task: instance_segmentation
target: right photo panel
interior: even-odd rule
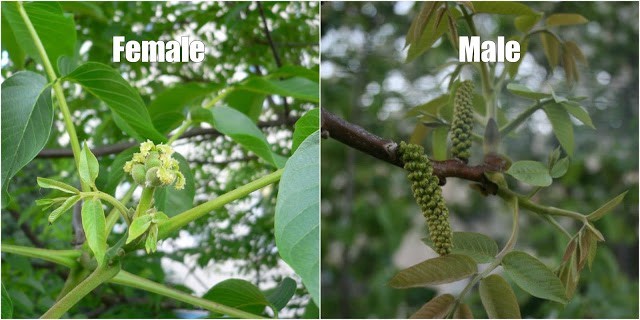
[[[638,2],[326,2],[321,7],[321,318],[638,318]]]

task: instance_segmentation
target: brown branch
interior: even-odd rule
[[[95,156],[98,157],[107,156],[113,154],[117,154],[131,147],[138,145],[138,142],[121,142],[111,145],[102,146],[91,149]],[[64,158],[73,157],[73,153],[71,149],[43,149],[37,156],[37,158]],[[193,128],[181,135],[179,139],[185,139],[198,136],[218,136],[222,135],[220,132],[212,128]],[[264,121],[257,124],[259,128],[275,127],[283,125],[292,125],[297,121],[298,117],[291,117],[286,121],[282,120]]]
[[[402,168],[404,164],[398,153],[398,143],[392,140],[381,138],[359,126],[351,123],[322,108],[321,109],[321,126],[323,138],[332,138],[346,145],[384,161]],[[471,166],[466,164],[461,161],[453,159],[441,161],[431,160],[435,175],[439,177],[441,184],[444,184],[446,177],[455,177],[477,182],[481,183],[484,187],[494,185],[486,179],[484,173],[491,171],[501,171],[503,166],[501,157],[489,155],[485,159],[483,165]]]

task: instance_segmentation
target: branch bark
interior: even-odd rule
[[[384,161],[399,167],[404,167],[404,163],[398,153],[398,143],[392,140],[379,137],[359,126],[349,122],[339,117],[323,108],[321,108],[321,128],[323,138],[332,138],[346,145]],[[455,159],[440,161],[431,160],[434,173],[440,180],[441,184],[445,183],[447,177],[454,177],[482,183],[485,187],[494,185],[485,177],[484,173],[490,171],[499,171],[502,165],[502,159],[496,156],[489,155],[485,159],[483,164],[474,166],[467,165],[461,161]]]
[[[131,147],[138,145],[138,142],[121,142],[115,144],[97,147],[92,149],[91,150],[96,157],[101,157],[119,153]],[[37,158],[62,158],[73,157],[73,153],[71,149],[43,149],[37,156]],[[179,139],[185,139],[198,136],[210,136],[215,137],[221,135],[221,133],[215,129],[211,128],[194,128],[181,135]],[[290,117],[286,120],[261,121],[256,125],[260,128],[275,127],[283,125],[292,125],[297,121],[298,117]]]

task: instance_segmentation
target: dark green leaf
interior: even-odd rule
[[[176,190],[172,187],[157,188],[154,193],[155,202],[157,209],[164,212],[171,217],[192,208],[195,195],[195,179],[187,161],[183,156],[175,152],[173,156],[179,163],[179,169],[183,174],[185,178],[185,187],[180,190]]]
[[[57,2],[31,2],[22,4],[41,42],[54,70],[58,70],[57,63],[59,57],[63,55],[69,56],[73,56],[76,48],[76,30],[73,17],[69,15],[65,15]],[[2,13],[9,23],[16,39],[19,39],[18,43],[26,53],[36,61],[42,63],[41,57],[33,39],[18,10],[18,2],[2,2]]]
[[[206,95],[221,89],[222,85],[210,83],[206,84],[200,83],[186,83],[176,85],[159,93],[155,99],[150,103],[148,109],[155,127],[159,131],[163,133],[167,133],[179,125],[185,109],[192,103],[202,98]],[[166,121],[167,118],[174,121]]]
[[[319,82],[319,74],[316,70],[312,70],[304,67],[292,65],[287,65],[280,68],[273,72],[269,73],[269,78],[282,77],[287,77],[285,78],[294,77],[302,77],[317,83]]]
[[[85,1],[64,1],[60,3],[60,4],[65,11],[74,13],[74,16],[83,16],[90,17],[98,21],[107,22],[107,19],[103,12],[102,8],[93,2]]]
[[[455,302],[455,298],[450,294],[444,294],[434,298],[425,304],[416,312],[409,317],[411,319],[445,319],[445,318],[454,306]]]
[[[515,83],[509,83],[507,86],[507,90],[516,95],[530,99],[537,100],[549,97],[551,97],[551,94],[540,92],[535,92],[523,85]]]
[[[428,285],[433,285],[447,283],[463,279],[472,275],[477,272],[476,262],[470,257],[464,255],[454,254],[449,254],[424,261],[401,271],[389,281],[389,285],[395,288],[401,288],[418,287]]]
[[[80,196],[79,195],[75,195],[68,198],[63,202],[61,206],[56,209],[49,215],[48,220],[51,225],[55,220],[56,220],[63,214],[67,212],[76,202],[80,200]]]
[[[536,297],[566,304],[567,300],[564,288],[559,278],[544,264],[532,256],[522,251],[511,251],[503,258],[502,263],[505,271],[517,285],[525,291]]]
[[[3,206],[7,204],[5,197],[10,179],[23,167],[33,159],[45,145],[49,137],[53,121],[53,113],[51,95],[46,79],[40,75],[29,71],[17,73],[2,82],[1,89],[2,93],[1,98],[0,118],[1,124],[1,147],[2,151],[1,158],[1,181],[3,197]],[[3,7],[7,3],[2,3]]]
[[[319,310],[316,304],[315,304],[312,299],[307,305],[304,311],[304,313],[302,317],[304,319],[319,319]]]
[[[519,306],[515,295],[510,285],[498,274],[492,274],[481,280],[479,287],[480,296],[484,307],[490,319],[520,319],[521,317]]]
[[[572,101],[567,101],[560,104],[573,116],[584,124],[593,129],[595,128],[589,115],[588,112],[577,103]]]
[[[525,4],[520,3],[511,1],[479,1],[474,3],[475,12],[478,13],[505,14],[503,15],[534,15],[537,13]]]
[[[48,188],[55,189],[68,193],[75,194],[79,194],[80,192],[78,189],[74,188],[74,187],[62,182],[50,179],[38,177],[37,180],[38,185],[43,188]]]
[[[293,77],[285,80],[271,79],[267,79],[263,77],[255,77],[247,81],[238,88],[245,90],[262,94],[273,95],[279,95],[287,97],[291,97],[305,101],[315,102],[319,102],[319,98],[318,83],[302,77]]]
[[[563,26],[570,25],[583,24],[589,21],[580,14],[574,14],[560,13],[558,14],[553,14],[549,16],[546,20],[546,24],[549,26]]]
[[[295,129],[293,134],[292,153],[295,152],[299,145],[312,133],[319,129],[320,117],[318,108],[309,111],[304,114],[295,124]]]
[[[536,186],[540,186],[545,187],[551,185],[552,181],[552,177],[549,173],[549,169],[543,164],[536,161],[532,161],[527,160],[523,161],[518,161],[512,164],[510,168],[505,172],[518,180],[531,185]]]
[[[19,44],[7,19],[2,16],[1,23],[1,34],[2,50],[7,52],[12,63],[15,67],[19,70],[23,69],[25,61],[25,52]]]
[[[586,217],[590,221],[596,221],[600,219],[608,213],[614,208],[622,202],[628,191],[626,191],[609,201],[601,207],[593,212]]]
[[[89,62],[80,66],[64,78],[79,84],[86,90],[100,99],[105,102],[114,114],[114,120],[118,117],[128,125],[120,128],[132,136],[145,139],[150,139],[156,142],[163,142],[167,139],[155,129],[152,122],[146,107],[138,92],[127,82],[123,79],[119,72],[107,65],[94,62]]]
[[[232,92],[227,95],[224,100],[229,106],[245,114],[255,123],[259,117],[262,112],[263,106],[264,101],[267,95],[262,93],[258,93],[246,90],[235,88]]]
[[[151,224],[152,217],[148,214],[144,214],[134,219],[129,227],[128,236],[126,242],[127,244],[136,239],[146,232],[149,228]]]
[[[123,168],[126,162],[132,159],[133,154],[139,150],[139,146],[135,146],[125,150],[118,154],[111,164],[109,168],[108,181],[106,186],[103,192],[110,194],[114,194],[117,187],[120,182],[125,175]]]
[[[297,286],[295,280],[288,277],[285,277],[280,283],[267,297],[268,300],[278,311],[283,309],[291,299],[295,293]]]
[[[543,108],[548,118],[552,125],[553,130],[556,137],[565,151],[569,156],[573,156],[574,146],[574,140],[573,125],[567,112],[562,106],[556,104],[544,106]]]
[[[271,150],[269,145],[264,135],[252,121],[244,114],[234,109],[223,106],[215,107],[211,110],[214,121],[214,127],[219,131],[228,136],[246,149],[253,152],[261,158],[271,164],[279,167],[279,161]]]
[[[106,220],[101,201],[97,199],[85,199],[81,210],[83,228],[87,239],[87,243],[94,254],[99,265],[103,265],[107,246]]]
[[[288,263],[301,278],[303,283],[316,303],[320,302],[319,289],[319,200],[320,189],[319,182],[319,130],[306,138],[297,150],[287,162],[280,181],[275,214],[275,238],[279,253],[283,260]]]
[[[563,176],[567,171],[569,167],[570,161],[568,157],[564,157],[558,161],[554,164],[550,171],[550,174],[552,178],[559,178]]]
[[[212,301],[248,312],[256,314],[262,314],[266,306],[270,306],[269,302],[262,292],[255,286],[249,282],[241,279],[228,279],[217,284],[207,291],[202,298]]]
[[[4,319],[11,319],[13,316],[13,304],[10,296],[5,288],[4,283],[1,283],[1,304],[0,302],[1,308],[1,318]]]
[[[414,107],[408,111],[407,110],[406,117],[416,116],[422,113],[426,113],[436,115],[441,107],[445,105],[449,102],[449,94],[444,94],[428,102],[418,106]]]
[[[95,180],[98,176],[99,172],[99,164],[96,157],[93,154],[89,148],[86,142],[85,142],[82,149],[80,154],[79,165],[78,170],[80,178],[86,183],[94,188],[95,188]]]

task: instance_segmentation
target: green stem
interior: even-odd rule
[[[81,197],[84,198],[91,197],[95,197],[105,201],[109,203],[116,209],[120,212],[127,225],[130,225],[131,222],[128,216],[128,211],[126,207],[122,203],[112,196],[108,194],[101,191],[97,191],[93,192],[81,192]]]
[[[3,252],[16,254],[33,258],[37,258],[66,266],[72,268],[79,264],[76,260],[82,253],[78,250],[54,250],[28,247],[6,244],[1,244],[1,251]]]
[[[515,118],[505,125],[500,129],[500,133],[503,137],[507,135],[516,128],[523,123],[536,111],[541,108],[545,105],[553,101],[552,97],[547,99],[543,99],[538,101],[534,104],[530,106],[524,111]]]
[[[81,150],[73,122],[61,84],[56,80],[57,76],[48,57],[45,49],[32,23],[23,6],[22,2],[18,2],[17,5],[18,10],[33,40],[35,46],[42,61],[45,71],[53,85],[54,92],[64,119],[65,127],[70,139],[70,143],[74,156],[76,167],[79,167],[80,152]],[[81,186],[83,191],[88,191],[90,190],[89,186],[81,180]]]
[[[143,188],[139,202],[135,212],[134,219],[142,215],[151,207],[151,203],[153,199],[153,196],[155,189],[154,187],[147,187]]]
[[[542,215],[542,218],[549,222],[551,225],[555,227],[564,234],[570,239],[572,238],[572,235],[563,227],[552,217],[548,215]]]
[[[234,88],[233,87],[229,87],[225,89],[223,89],[223,91],[221,93],[210,101],[204,106],[203,107],[204,109],[208,109],[214,106],[220,101],[223,99],[229,94],[234,91]]]
[[[283,169],[279,169],[279,170],[251,182],[247,184],[193,208],[183,212],[171,218],[165,222],[159,225],[159,230],[158,239],[162,239],[174,232],[185,226],[189,223],[205,215],[211,211],[219,208],[228,203],[246,196],[253,192],[278,181],[283,173]]]
[[[183,123],[177,130],[175,134],[170,137],[166,144],[169,145],[170,145],[182,135],[188,128],[192,123],[192,121],[191,120],[187,120],[183,122]]]
[[[107,265],[99,267],[90,274],[85,280],[80,283],[67,294],[53,305],[41,318],[48,319],[54,318],[55,319],[61,318],[64,314],[84,297],[101,284],[111,279],[119,273],[121,267],[119,263],[111,266]]]
[[[79,264],[76,266],[70,269],[70,272],[61,291],[59,293],[56,299],[56,302],[60,300],[65,296],[74,288],[80,283],[89,275],[90,271]]]
[[[502,188],[498,188],[498,195],[503,198],[508,199],[512,197],[517,197],[519,202],[520,206],[533,212],[544,215],[558,216],[562,216],[571,218],[582,222],[586,224],[587,222],[586,216],[576,212],[557,208],[548,206],[543,206],[535,203],[528,199],[526,196],[518,194],[510,190]]]
[[[193,296],[177,290],[135,275],[122,270],[114,278],[110,280],[110,282],[151,292],[206,309],[213,312],[225,314],[235,318],[243,318],[252,319],[263,318],[258,315],[250,313],[230,307],[211,301]]]
[[[119,216],[120,210],[114,206],[114,207],[108,215],[106,219],[106,230],[107,234],[110,234],[114,226],[117,221]],[[124,205],[125,204],[129,202],[132,197],[133,194],[136,189],[137,185],[132,185],[134,186],[130,187],[123,197],[119,202]]]

